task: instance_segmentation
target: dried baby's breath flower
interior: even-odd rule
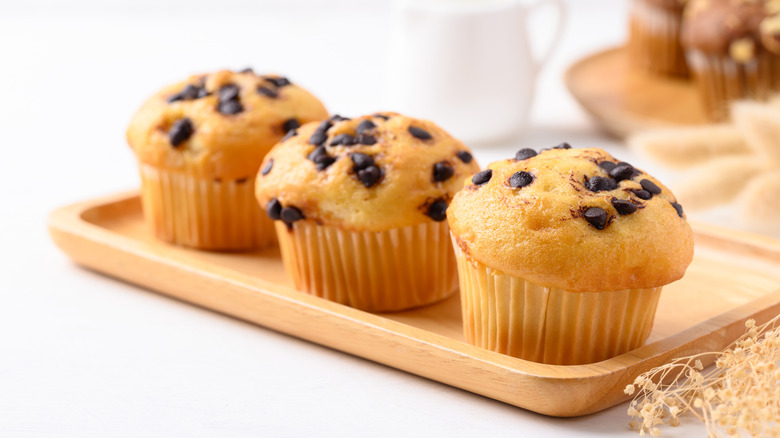
[[[660,426],[664,424],[674,427],[680,424],[679,417],[686,413],[695,416],[704,422],[710,437],[722,437],[757,436],[780,437],[780,361],[780,314],[766,323],[758,327],[753,319],[746,322],[747,332],[722,352],[709,352],[680,358],[651,370],[639,376],[623,390],[627,394],[637,393],[629,406],[628,415],[632,417],[629,426],[643,435],[659,436],[661,432]],[[701,358],[714,359],[715,367],[705,372]]]

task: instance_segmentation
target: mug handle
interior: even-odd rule
[[[533,60],[533,72],[535,78],[559,43],[562,35],[562,31],[566,18],[566,12],[562,0],[538,0],[527,7],[524,19],[527,21],[530,16],[538,9],[547,5],[553,6],[556,11],[558,19],[556,24],[556,28],[552,40],[543,52],[541,58],[537,60]],[[527,32],[528,26],[524,26]],[[527,33],[525,38],[528,38]]]

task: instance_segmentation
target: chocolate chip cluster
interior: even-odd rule
[[[218,113],[228,116],[237,115],[245,110],[240,98],[241,89],[238,84],[229,83],[223,85],[215,91],[218,99],[215,109]],[[202,76],[197,84],[186,84],[183,89],[167,97],[166,102],[169,104],[200,99],[215,94],[207,90],[205,85],[207,76]],[[259,81],[255,91],[259,95],[272,99],[278,98],[282,88],[292,84],[287,78],[272,76],[258,76]],[[191,119],[185,117],[174,122],[168,132],[169,141],[173,147],[177,147],[189,139],[195,133],[195,128]],[[286,121],[281,128],[284,133],[297,128],[301,124],[294,118]],[[256,75],[250,67],[237,72],[241,74]]]
[[[378,127],[393,116],[385,114],[375,114],[360,121],[353,132],[330,133],[335,124],[352,119],[335,115],[321,122],[305,142],[313,147],[306,152],[305,159],[311,162],[318,172],[324,172],[338,160],[348,158],[351,162],[349,173],[367,189],[373,189],[383,182],[386,172],[377,155],[372,155],[370,151],[362,146],[371,146],[385,141]],[[455,175],[456,170],[453,164],[456,159],[469,164],[474,158],[466,149],[456,153],[452,160],[443,160],[433,164],[431,170],[431,184],[437,184],[447,181]],[[446,219],[446,212],[451,196],[431,198],[419,207],[421,211],[435,221],[442,221]],[[407,129],[408,134],[421,143],[432,145],[435,139],[433,134],[418,126],[410,125]],[[269,205],[267,212],[271,219],[285,221],[289,227],[295,220],[286,220],[278,200],[274,199]],[[266,164],[261,170],[261,175],[266,176],[272,171],[274,159],[270,156]],[[283,143],[298,135],[297,126],[288,131],[281,143]],[[296,208],[300,215],[288,214],[289,218],[303,219],[303,214]]]
[[[645,207],[644,202],[661,193],[662,189],[648,178],[641,178],[642,172],[625,162],[605,161],[597,162],[599,174],[585,177],[584,181],[579,182],[584,189],[592,193],[609,192],[620,189],[620,182],[629,180],[638,182],[642,189],[622,189],[634,196],[626,200],[612,196],[610,203],[619,217],[630,215]],[[599,230],[603,230],[608,225],[615,220],[616,216],[608,213],[605,209],[595,206],[580,206],[574,214],[586,220],[590,225]],[[521,189],[530,185],[534,182],[535,178],[533,174],[527,171],[519,171],[510,176],[505,185],[512,189]],[[522,149],[517,152],[514,159],[518,161],[528,160],[550,149],[570,149],[571,147],[567,142],[551,148],[543,149],[538,153],[534,150],[529,148]],[[472,178],[473,189],[487,184],[492,178],[493,172],[490,168],[475,174]],[[683,217],[683,207],[678,203],[670,201],[670,205],[674,208],[679,217]]]
[[[271,220],[281,220],[291,228],[293,223],[299,220],[305,219],[305,217],[301,210],[293,206],[287,206],[283,207],[281,203],[277,198],[270,200],[266,207],[266,213]]]
[[[362,120],[357,126],[354,133],[341,133],[330,137],[329,132],[335,123],[351,120],[336,114],[329,119],[321,122],[309,138],[307,142],[315,147],[305,156],[308,160],[312,161],[318,171],[324,171],[345,154],[340,154],[332,147],[341,146],[348,148],[361,145],[371,146],[378,142],[377,124],[370,119]],[[353,162],[352,171],[356,178],[367,188],[373,187],[381,182],[384,172],[372,156],[361,152],[350,152],[346,154]],[[438,163],[434,168],[434,180],[443,181],[449,178],[455,172],[448,163]],[[409,133],[416,138],[423,140],[431,140],[434,136],[419,127],[409,126]],[[283,138],[283,142],[297,135],[297,125]],[[371,117],[383,122],[388,120],[389,116],[382,114],[376,114]],[[469,162],[471,158],[469,154]]]
[[[314,146],[313,150],[307,154],[306,158],[314,163],[317,171],[324,171],[340,157],[332,148],[338,146],[349,148],[359,145],[371,146],[377,143],[376,123],[369,119],[362,120],[357,126],[354,134],[343,133],[330,137],[329,132],[335,123],[351,120],[334,114],[330,119],[321,122],[309,138],[308,143]],[[383,176],[384,172],[376,163],[372,156],[358,152],[346,153],[353,163],[352,170],[356,178],[367,188],[372,187],[379,183]],[[298,134],[294,131],[290,131],[284,140]],[[388,120],[387,116],[378,117],[382,121]]]

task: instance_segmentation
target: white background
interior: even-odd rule
[[[349,116],[383,110],[384,52],[388,43],[390,2],[346,1],[128,1],[47,1],[0,3],[0,244],[0,437],[212,436],[315,437],[326,436],[471,436],[510,437],[629,436],[625,404],[594,415],[571,419],[549,418],[187,305],[80,268],[54,247],[46,233],[46,214],[59,206],[133,188],[138,185],[134,158],[125,143],[124,130],[130,117],[144,99],[160,87],[196,72],[251,66],[258,72],[280,72],[317,94],[333,112]],[[558,51],[541,75],[531,120],[533,131],[521,139],[474,152],[482,164],[511,155],[520,147],[547,147],[566,141],[577,147],[602,146],[628,161],[635,158],[618,143],[600,133],[564,89],[564,68],[585,55],[623,42],[626,32],[627,1],[568,1],[570,19]],[[704,428],[691,421],[666,433],[670,436],[705,436]],[[534,30],[537,45],[549,35],[550,17],[543,15]]]

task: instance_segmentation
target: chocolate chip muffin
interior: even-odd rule
[[[643,70],[654,73],[684,77],[689,75],[684,52],[681,45],[680,38],[682,23],[683,9],[688,0],[631,0],[628,52],[634,64]]]
[[[656,179],[627,163],[619,161],[600,149],[571,149],[565,144],[536,153],[533,149],[523,149],[512,159],[495,162],[474,176],[454,198],[447,213],[457,257],[466,341],[475,345],[524,359],[551,364],[579,364],[600,361],[639,347],[649,336],[662,286],[682,277],[693,256],[692,232],[674,195]]]
[[[771,94],[780,91],[780,3],[776,0],[691,0],[685,11],[682,34],[682,43],[691,69],[708,115],[713,120],[724,120],[729,117],[729,102],[740,99],[767,100]]]
[[[273,243],[275,236],[272,224],[261,211],[254,197],[254,180],[265,153],[288,132],[307,122],[325,119],[329,116],[323,105],[312,95],[283,77],[272,75],[258,75],[248,69],[240,72],[220,71],[210,74],[193,76],[182,82],[166,87],[147,100],[133,117],[127,132],[127,140],[137,157],[142,181],[142,197],[145,216],[159,239],[194,248],[216,250],[237,250],[261,247]]]
[[[446,210],[453,195],[479,167],[467,147],[430,121],[420,120],[393,113],[381,113],[352,119],[335,116],[321,123],[310,123],[290,132],[266,157],[256,182],[256,196],[270,218],[276,221],[276,228],[285,267],[299,290],[360,309],[375,312],[396,311],[424,305],[444,299],[457,290],[457,273],[446,220]]]

